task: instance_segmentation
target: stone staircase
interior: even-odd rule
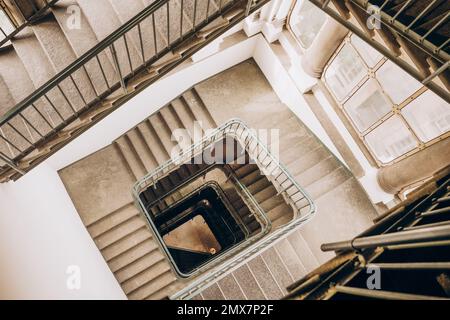
[[[127,96],[143,88],[158,77],[162,71],[170,68],[198,49],[217,33],[225,31],[235,17],[244,11],[235,9],[234,5],[242,7],[242,3],[231,0],[210,0],[206,1],[186,0],[170,0],[124,36],[114,42],[114,51],[109,46],[50,90],[6,123],[0,125],[0,152],[22,171],[29,170],[109,112],[121,105]],[[54,77],[126,23],[133,17],[153,4],[156,0],[60,0],[29,26],[22,30],[0,49],[0,117],[22,103]],[[19,178],[20,174],[6,166],[6,162],[0,159],[0,182]],[[208,18],[229,5],[227,13],[214,19]],[[118,86],[122,77],[126,77],[127,94]],[[193,35],[186,36],[196,27],[203,25],[206,20],[207,24]],[[157,58],[154,63],[139,71],[153,57]],[[167,50],[168,46],[179,42],[172,50]],[[117,62],[112,52],[117,52]]]
[[[356,180],[317,138],[280,102],[255,64],[251,59],[202,83],[182,95],[116,140],[111,145],[60,171],[60,175],[84,223],[122,288],[130,299],[159,299],[173,294],[187,285],[189,281],[177,279],[142,218],[132,203],[131,190],[133,183],[147,173],[168,160],[176,142],[171,139],[173,129],[185,128],[191,138],[200,127],[203,132],[232,117],[239,117],[252,128],[280,129],[280,158],[297,180],[310,194],[318,207],[318,212],[313,221],[291,234],[230,273],[202,292],[195,299],[278,299],[287,293],[286,287],[331,257],[320,251],[320,243],[352,236],[371,224],[371,219],[377,214]],[[234,168],[241,182],[245,184],[276,225],[283,225],[292,218],[292,210],[277,193],[272,184],[251,165]],[[225,100],[229,108],[222,107]]]

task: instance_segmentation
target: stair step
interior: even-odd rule
[[[305,137],[297,138],[293,139],[285,148],[279,148],[284,151],[280,152],[280,161],[284,163],[284,164],[288,164],[293,162],[297,160],[301,157],[308,153],[313,151],[322,146],[322,144],[316,139],[318,138],[307,136],[303,136]]]
[[[157,161],[159,166],[165,162],[170,158],[162,143],[158,137],[155,130],[150,122],[151,121],[146,120],[138,125],[137,127],[146,143],[149,148]]]
[[[193,89],[186,91],[180,98],[183,102],[187,104],[192,112],[195,116],[196,120],[200,122],[202,127],[205,131],[208,129],[216,128],[217,126],[211,115],[204,104],[197,92],[194,88]]]
[[[44,21],[41,21],[32,27],[35,35],[48,58],[55,72],[60,72],[78,58],[53,15],[49,15]],[[61,83],[61,87],[67,97],[75,110],[79,110],[96,98],[96,94],[94,89],[91,84],[92,79],[88,78],[88,75],[83,68],[76,70],[72,75]]]
[[[334,158],[334,156],[329,156],[329,157],[319,162],[315,165],[307,170],[304,171],[300,174],[296,176],[296,180],[300,185],[304,186],[308,186],[324,177],[332,172],[341,166],[337,159]]]
[[[98,40],[102,40],[119,28],[122,24],[109,0],[98,0],[94,1],[88,0],[77,0],[77,1],[96,36]],[[114,42],[114,45],[117,55],[121,73],[124,76],[130,73],[132,68],[136,68],[143,63],[139,53],[133,45],[131,37],[128,34],[126,38],[121,38]],[[131,61],[131,69],[129,58]]]
[[[292,278],[296,281],[300,279],[307,274],[306,268],[304,266],[301,260],[300,260],[292,246],[287,239],[284,239],[275,244],[274,248],[287,268]]]
[[[273,247],[266,250],[262,253],[262,257],[267,266],[271,272],[272,275],[277,282],[278,285],[281,290],[283,295],[287,294],[286,288],[294,282],[294,279],[291,277],[287,268],[282,261],[275,249]]]
[[[286,166],[291,174],[295,177],[312,167],[323,160],[331,156],[328,150],[322,146],[321,146],[309,152],[304,153],[290,163],[286,163]]]
[[[153,250],[144,256],[128,265],[115,273],[116,278],[120,284],[130,281],[135,277],[146,270],[151,267],[155,264],[165,259],[162,253],[157,250]]]
[[[177,114],[183,125],[183,127],[187,129],[193,142],[197,142],[201,140],[203,133],[202,129],[196,121],[195,117],[192,112],[181,100],[177,98],[171,102],[173,109]]]
[[[202,296],[204,300],[225,300],[225,298],[220,288],[217,284],[214,284],[202,291]]]
[[[144,138],[139,130],[133,129],[126,133],[127,136],[137,154],[144,166],[146,173],[150,172],[155,169],[158,165],[157,161],[147,144]]]
[[[266,298],[259,285],[255,278],[251,272],[247,264],[245,264],[234,271],[233,274],[236,280],[239,284],[248,300],[262,300],[266,299]]]
[[[48,57],[42,48],[40,43],[34,34],[30,29],[24,29],[17,35],[12,43],[28,74],[33,83],[35,88],[38,88],[44,84],[55,75],[55,70],[51,64]],[[57,112],[46,100],[42,99],[41,101],[45,106],[45,111],[49,116],[53,124],[60,124],[62,121],[61,116],[65,119],[69,117],[73,114],[72,108],[58,88],[54,88],[47,93],[46,95],[53,105],[53,106],[57,106]]]
[[[305,187],[306,190],[313,199],[321,196],[332,190],[338,186],[343,183],[351,177],[350,173],[343,167],[339,167],[339,168],[322,178],[316,181],[310,185]]]
[[[319,261],[314,255],[305,240],[299,232],[293,232],[288,238],[288,240],[294,249],[296,253],[301,260],[303,265],[306,269],[307,273],[313,270],[320,265]]]
[[[265,263],[261,256],[258,256],[253,259],[247,263],[247,264],[252,271],[259,285],[264,293],[268,299],[272,300],[279,299],[283,296],[282,292],[274,278],[271,272]]]
[[[52,11],[61,29],[64,33],[65,37],[70,44],[77,57],[81,56],[93,47],[98,43],[97,37],[86,18],[82,12],[76,17],[79,19],[80,29],[76,25],[72,25],[68,19],[67,12],[71,12],[70,8],[79,8],[76,0],[59,0],[57,6],[52,7],[51,11]],[[92,80],[97,92],[103,92],[107,90],[109,85],[111,85],[118,81],[118,75],[113,66],[112,57],[104,51],[98,55],[98,59],[93,59],[86,64],[86,70]]]
[[[134,216],[139,215],[138,209],[131,203],[98,220],[87,227],[90,234],[94,238],[95,238],[111,229],[129,219]]]
[[[179,149],[176,144],[172,139],[172,134],[170,130],[164,120],[161,114],[158,111],[158,113],[150,117],[149,120],[154,130],[158,135],[158,137],[162,144],[166,153],[170,157],[176,154]]]
[[[158,250],[158,246],[155,241],[151,238],[146,238],[141,242],[137,244],[128,250],[119,255],[108,262],[110,268],[112,272],[117,272],[124,268],[128,265],[143,257],[153,251]]]
[[[102,250],[102,254],[107,262],[117,257],[128,250],[132,249],[136,245],[147,239],[151,238],[151,234],[147,227],[143,226],[137,230],[112,244]]]
[[[96,243],[100,250],[101,250],[111,245],[127,236],[136,231],[142,227],[146,226],[142,218],[138,216],[134,216],[129,219],[114,227],[114,228],[94,239]]]
[[[187,130],[183,126],[183,125],[174,111],[172,106],[169,104],[167,107],[160,110],[160,114],[169,130],[172,138],[176,144],[184,150],[186,150],[191,146],[192,142],[189,134]]]
[[[141,300],[157,292],[163,288],[166,287],[176,281],[175,277],[170,270],[170,268],[166,262],[161,262],[156,265],[132,281],[137,281],[128,287],[135,288],[127,294],[129,299],[136,300]],[[124,288],[127,293],[129,289]]]
[[[245,300],[246,298],[241,288],[236,280],[233,275],[234,274],[230,274],[218,281],[218,284],[226,300]]]
[[[146,171],[145,167],[136,150],[132,144],[128,136],[124,135],[115,141],[115,145],[123,156],[131,171],[133,175],[137,180],[146,175]]]

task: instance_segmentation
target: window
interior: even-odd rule
[[[325,22],[327,15],[321,10],[314,5],[310,1],[304,0],[300,1],[297,1],[292,9],[288,24],[289,28],[301,45],[305,49],[311,46],[316,36]]]
[[[437,141],[442,135],[449,135],[450,127],[450,105],[413,78],[392,62],[388,60],[354,34],[348,36],[327,65],[323,77],[327,86],[340,104],[343,112],[349,119],[370,151],[374,156],[380,165],[387,164],[399,159]]]
[[[342,101],[352,90],[367,74],[362,61],[355,50],[350,44],[345,44],[342,48],[333,61],[333,63],[326,69],[325,76],[326,81],[331,88],[339,101]]]
[[[0,41],[6,38],[7,36],[8,35],[14,31],[14,28],[11,22],[6,14],[0,6]]]

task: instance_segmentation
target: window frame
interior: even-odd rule
[[[426,142],[423,142],[408,121],[400,112],[413,101],[429,90],[423,85],[417,90],[407,97],[400,104],[395,104],[389,95],[384,91],[382,86],[376,75],[377,71],[386,63],[390,60],[383,56],[373,67],[370,67],[354,44],[352,44],[351,37],[357,37],[354,33],[349,33],[342,42],[327,63],[321,76],[321,80],[334,99],[337,105],[339,110],[349,122],[363,144],[375,161],[378,167],[384,167],[400,161],[411,156],[416,153],[440,141],[450,137],[450,131],[444,133]],[[385,122],[395,116],[399,117],[405,125],[417,143],[416,147],[409,151],[388,162],[383,162],[379,159],[366,140],[366,136]],[[362,133],[344,106],[347,101],[357,93],[367,82],[372,80],[375,81],[379,90],[390,103],[392,107],[388,113],[376,121],[365,130]],[[352,46],[364,66],[365,66],[367,74],[345,97],[339,100],[332,88],[327,81],[326,74],[335,59],[346,44]]]
[[[292,29],[290,22],[291,22],[291,18],[295,11],[297,5],[299,5],[300,6],[298,10],[299,12],[308,0],[294,0],[292,3],[287,17],[286,24],[285,24],[287,29],[294,39],[302,51],[303,52],[305,52],[310,46],[306,47],[304,43],[302,43],[298,37]],[[310,3],[313,5],[315,4]],[[316,9],[320,10],[319,8]],[[326,15],[325,12],[324,15]]]

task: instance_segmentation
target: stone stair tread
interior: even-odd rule
[[[200,99],[198,93],[192,89],[185,92],[180,99],[189,106],[192,112],[195,116],[197,120],[205,131],[208,129],[216,128],[217,126],[215,122],[209,112],[205,107],[203,103]]]
[[[141,177],[145,176],[146,172],[145,168],[143,163],[139,157],[137,152],[126,134],[115,141],[115,145],[116,145],[123,156],[131,171],[136,179],[140,179]]]
[[[145,255],[139,259],[134,261],[119,271],[115,272],[116,278],[120,284],[125,282],[130,281],[136,276],[143,272],[155,264],[165,259],[162,253],[157,250],[153,250]]]
[[[126,266],[143,257],[147,254],[153,251],[158,249],[158,246],[155,241],[151,238],[146,238],[141,242],[137,244],[133,247],[126,251],[109,261],[109,265],[112,272],[116,272],[126,267]]]
[[[97,245],[101,250],[118,241],[122,239],[126,236],[130,234],[144,226],[145,226],[145,223],[141,217],[137,216],[134,216],[129,219],[116,226],[112,229],[105,233],[94,239]]]
[[[132,202],[124,207],[114,212],[109,215],[104,217],[88,226],[88,230],[91,236],[95,238],[127,220],[130,218],[139,214],[138,210]]]
[[[283,262],[274,248],[272,247],[262,253],[262,257],[267,266],[271,272],[272,275],[277,282],[279,287],[284,295],[287,294],[286,288],[294,282],[294,279],[290,276],[289,272]]]
[[[134,300],[141,300],[153,294],[175,282],[176,280],[175,276],[170,272],[170,268],[167,264],[166,267],[162,268],[158,271],[154,271],[150,272],[152,275],[156,275],[156,277],[148,279],[144,285],[138,287],[135,291],[129,293],[129,299]]]
[[[226,300],[245,300],[246,298],[241,288],[236,280],[233,275],[234,274],[230,274],[218,281],[218,284]]]
[[[314,255],[305,240],[299,232],[294,232],[287,238],[290,243],[294,249],[296,253],[301,260],[308,273],[313,270],[320,265],[319,264],[318,260]]]
[[[137,155],[144,166],[146,173],[147,173],[155,169],[158,165],[158,164],[153,154],[147,144],[144,138],[139,130],[129,130],[126,134]]]
[[[257,282],[250,270],[246,264],[236,269],[233,273],[234,277],[240,285],[247,299],[254,300],[262,300],[266,299],[266,298],[260,287]]]
[[[207,288],[202,292],[202,296],[204,300],[225,300],[225,297],[222,292],[220,288],[217,284],[213,284]]]
[[[292,278],[296,281],[300,279],[307,274],[306,268],[304,266],[302,262],[295,252],[292,246],[287,239],[284,239],[276,243],[274,247],[276,251],[285,265],[286,265],[289,272]]]
[[[280,299],[283,295],[283,294],[271,272],[264,261],[261,256],[258,256],[253,259],[247,263],[248,266],[252,271],[259,285],[265,294],[267,299],[271,300]]]
[[[145,227],[143,227],[121,239],[115,243],[102,250],[102,254],[107,262],[108,262],[126,252],[132,248],[137,244],[147,239],[151,238],[151,232]]]

